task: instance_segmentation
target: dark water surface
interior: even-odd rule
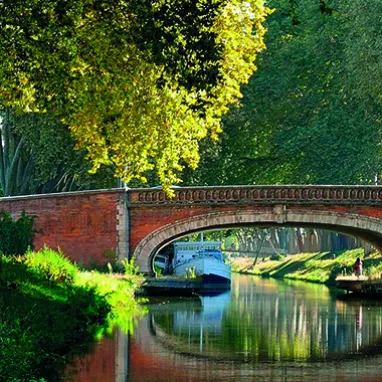
[[[282,281],[235,275],[231,291],[219,295],[190,298],[159,298],[152,301],[149,307],[150,311],[140,322],[132,335],[124,335],[117,329],[112,338],[104,339],[94,347],[93,352],[81,359],[75,360],[67,369],[67,382],[184,381],[382,381],[382,301],[347,297],[338,290],[330,289],[324,286],[300,282]]]

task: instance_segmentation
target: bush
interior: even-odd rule
[[[163,269],[158,266],[155,263],[154,265],[154,270],[157,277],[159,277],[163,276]]]
[[[86,289],[69,284],[62,284],[58,286],[53,282],[48,283],[40,278],[40,280],[29,279],[26,273],[24,282],[15,290],[0,289],[0,352],[0,381],[12,382],[31,381],[43,381],[37,377],[45,377],[47,381],[60,381],[63,369],[67,361],[66,356],[77,353],[81,353],[93,340],[100,328],[106,327],[106,317],[110,311],[110,307],[105,298],[96,294],[95,290],[91,288]]]
[[[6,256],[0,253],[0,287],[4,286],[7,287],[13,287],[25,279],[29,278],[30,274],[28,274],[28,271],[21,257],[11,256]]]
[[[121,261],[122,267],[123,265],[125,275],[128,276],[134,276],[138,275],[139,271],[139,266],[137,266],[136,267],[134,258],[133,257],[130,261],[126,258]]]
[[[9,317],[12,311],[8,307],[8,311],[2,312],[0,319],[0,377],[5,381],[29,381],[28,377],[31,372],[41,360],[43,351],[36,349],[32,339],[34,335],[22,323],[22,318],[16,317]],[[4,321],[3,316],[7,317],[9,319]]]
[[[25,263],[29,268],[47,279],[62,282],[73,282],[74,279],[78,272],[77,266],[72,263],[65,256],[61,251],[57,252],[46,247],[38,252],[29,251],[26,255]]]
[[[186,268],[186,273],[185,278],[188,279],[197,279],[196,267],[189,267],[191,268]]]
[[[10,213],[3,211],[0,214],[0,252],[6,255],[23,255],[29,248],[33,248],[33,241],[37,231],[33,229],[35,217],[33,216],[28,216],[23,212],[18,220],[14,221]]]
[[[284,259],[285,257],[285,255],[279,254],[275,254],[277,253],[273,254],[268,258],[272,261],[280,261]]]
[[[117,276],[101,274],[96,272],[80,272],[62,253],[58,253],[48,248],[43,248],[38,254],[30,251],[24,256],[5,256],[0,253],[0,381],[17,382],[26,381],[35,382],[60,381],[67,359],[74,354],[81,354],[93,341],[95,336],[112,329],[112,319],[126,330],[131,330],[134,325],[133,314],[141,313],[133,294],[141,278],[137,275],[138,269],[133,262],[125,261],[127,276]]]
[[[142,284],[144,280],[143,276],[139,274],[139,266],[137,266],[136,267],[134,258],[128,260],[128,258],[124,259],[120,262],[123,266],[124,270],[125,279],[128,284],[130,288],[136,289],[137,288]]]

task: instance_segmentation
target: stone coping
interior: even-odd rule
[[[177,186],[171,189],[175,191],[180,190],[199,190],[204,189],[208,190],[217,189],[237,189],[250,188],[248,189],[257,188],[308,188],[329,188],[336,189],[338,188],[361,189],[365,188],[370,189],[382,190],[382,185],[328,185],[300,184],[302,185],[297,184],[263,185],[264,184],[258,185],[254,184],[252,185],[228,185],[206,186]],[[162,188],[159,186],[156,187],[124,188],[128,191],[162,191]]]
[[[4,202],[39,199],[52,198],[56,198],[76,196],[78,195],[81,196],[101,194],[125,193],[127,189],[121,188],[116,188],[112,189],[108,189],[88,190],[79,191],[63,192],[58,193],[40,194],[26,195],[14,196],[0,197],[0,203]]]
[[[242,204],[293,203],[312,204],[316,203],[321,204],[333,203],[348,204],[382,204],[382,186],[353,185],[236,185],[234,186],[223,186],[181,187],[173,189],[175,193],[174,198],[169,198],[161,188],[118,188],[42,194],[0,197],[0,203],[12,201],[79,196],[114,193],[126,193],[128,197],[128,205],[132,206],[147,205],[173,205],[196,204],[214,204],[225,203]]]
[[[217,204],[227,203],[234,204],[272,204],[276,203],[283,204],[365,204],[382,204],[382,186],[353,186],[321,185],[317,186],[313,185],[285,185],[275,186],[255,185],[253,186],[230,186],[208,187],[192,187],[178,188],[174,189],[175,196],[171,199],[162,189],[131,189],[128,191],[129,195],[128,202],[129,206],[154,205]]]

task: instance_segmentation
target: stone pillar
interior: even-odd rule
[[[127,206],[127,202],[128,192],[124,192],[119,194],[117,204],[117,225],[116,229],[117,233],[117,260],[120,261],[126,258],[129,258],[129,214]]]

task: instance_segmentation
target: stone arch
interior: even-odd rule
[[[314,210],[309,211],[289,210],[283,205],[276,205],[273,210],[265,211],[230,211],[209,213],[178,220],[170,224],[165,225],[147,235],[137,246],[133,255],[135,262],[139,267],[141,272],[148,273],[152,272],[151,266],[152,256],[161,248],[174,240],[195,232],[206,230],[230,228],[244,226],[305,226],[330,230],[359,237],[369,242],[377,248],[382,249],[382,221],[381,219],[354,214]]]

